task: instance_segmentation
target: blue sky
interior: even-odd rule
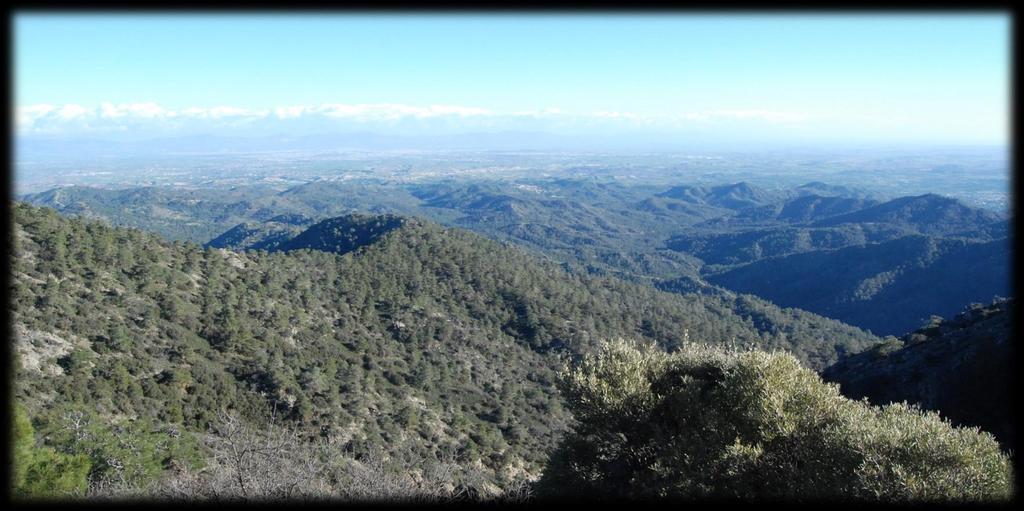
[[[570,15],[412,15],[58,15],[49,13],[15,15],[15,88],[19,134],[72,136],[128,134],[319,132],[355,130],[404,133],[519,130],[574,134],[702,134],[723,139],[852,140],[1002,144],[1008,141],[1009,79],[1009,16],[994,14],[905,15]]]

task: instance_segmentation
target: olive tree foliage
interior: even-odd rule
[[[687,343],[671,354],[626,341],[614,341],[584,359],[574,368],[565,367],[559,385],[578,424],[556,451],[537,486],[540,495],[598,495],[628,497],[920,501],[984,501],[1009,499],[1012,493],[1012,466],[992,436],[975,428],[954,428],[937,414],[923,412],[904,403],[880,407],[842,397],[837,386],[826,383],[789,354],[758,351],[730,351]]]

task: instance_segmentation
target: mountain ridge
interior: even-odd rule
[[[928,325],[895,339],[842,359],[821,372],[823,379],[840,384],[841,393],[852,399],[868,398],[875,405],[906,401],[917,404],[925,409],[938,411],[957,425],[977,426],[995,435],[1007,449],[1014,449],[1016,441],[1014,413],[1005,406],[1012,401],[1014,339],[1011,327],[1016,304],[1014,299],[1003,299],[984,305],[977,303],[971,305],[951,319],[934,318]]]

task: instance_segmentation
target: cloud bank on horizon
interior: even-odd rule
[[[373,129],[394,131],[403,134],[424,134],[416,131],[454,133],[462,131],[529,130],[539,131],[660,129],[665,130],[738,122],[753,125],[763,124],[795,126],[815,118],[807,114],[759,109],[728,109],[676,114],[643,115],[629,112],[607,111],[574,114],[551,108],[524,111],[500,112],[485,108],[451,105],[418,106],[394,103],[364,104],[330,103],[310,106],[296,105],[282,106],[271,109],[252,109],[233,106],[167,108],[153,102],[116,104],[105,102],[97,106],[37,104],[17,107],[17,133],[22,136],[45,135],[114,135],[131,130],[151,134],[166,134],[211,131],[262,134],[283,130],[313,133],[351,129]]]
[[[324,135],[361,132],[395,136],[453,136],[475,134],[528,133],[575,137],[599,136],[606,137],[643,138],[661,141],[681,136],[707,141],[720,142],[741,138],[752,142],[837,140],[822,134],[821,127],[827,124],[834,133],[837,125],[847,121],[850,128],[844,141],[878,141],[885,137],[870,137],[871,130],[900,130],[899,118],[864,115],[839,119],[833,116],[764,109],[723,109],[674,113],[642,114],[621,111],[567,112],[552,107],[506,112],[473,106],[437,105],[418,106],[398,103],[293,105],[256,109],[233,106],[166,108],[155,102],[119,103],[104,102],[97,106],[37,104],[17,107],[16,112],[16,136],[21,139],[95,139],[116,141],[202,135],[250,137]]]

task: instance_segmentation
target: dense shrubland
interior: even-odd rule
[[[1011,462],[990,434],[971,428],[955,428],[936,414],[897,404],[880,407],[844,398],[835,385],[827,384],[788,354],[757,351],[725,351],[707,346],[687,345],[672,354],[619,340],[583,360],[575,369],[566,369],[559,384],[577,423],[552,459],[540,484],[543,495],[642,497],[769,499],[862,499],[892,501],[981,501],[1009,499],[1012,492]]]

